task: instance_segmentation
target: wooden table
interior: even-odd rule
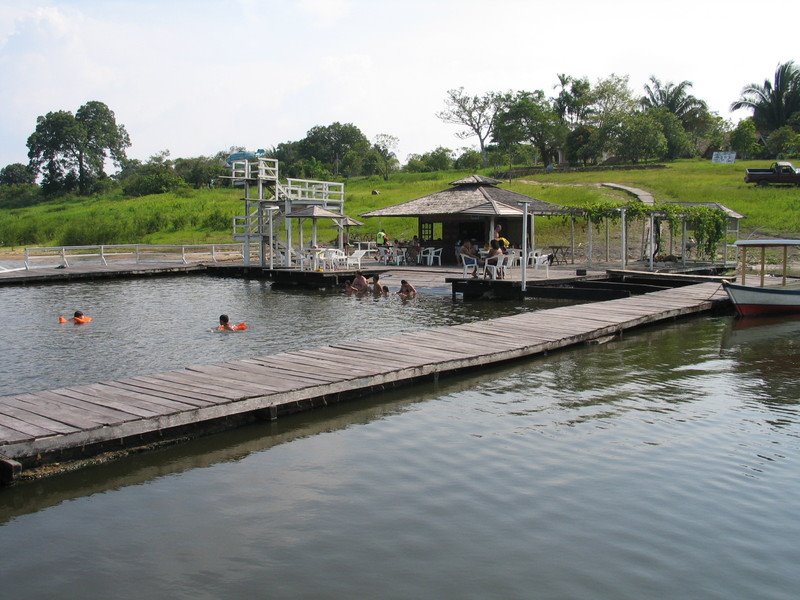
[[[553,257],[553,264],[567,264],[572,256],[571,246],[566,246],[552,245],[548,247],[552,251]]]

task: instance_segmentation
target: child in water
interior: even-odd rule
[[[70,322],[76,324],[85,324],[92,321],[92,317],[86,316],[82,311],[78,310],[79,311],[75,311],[73,317],[69,319],[64,318],[63,316],[59,316],[58,320],[60,324],[64,324]]]
[[[229,318],[227,314],[222,314],[219,318],[219,325],[217,329],[219,331],[241,331],[247,329],[247,326],[244,322],[233,325],[229,322]]]
[[[404,299],[413,298],[417,295],[417,292],[413,285],[412,285],[406,280],[401,280],[401,287],[397,293],[400,297]]]

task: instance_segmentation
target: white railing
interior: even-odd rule
[[[230,260],[234,258],[243,259],[243,245],[236,243],[220,244],[166,245],[131,244],[84,246],[37,247],[25,248],[24,255],[25,269],[52,267],[69,267],[71,262],[88,260],[97,261],[108,267],[109,261],[134,263],[153,262],[178,262],[185,264],[196,262]]]
[[[344,203],[344,183],[287,178],[287,183],[281,190],[292,202],[302,206],[315,204],[321,205],[325,208],[333,207],[340,208]]]

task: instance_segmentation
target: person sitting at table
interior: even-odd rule
[[[477,277],[477,268],[480,260],[479,254],[475,248],[472,244],[470,240],[466,239],[463,243],[459,250],[459,256],[464,257],[472,258],[476,259],[475,267],[471,277]],[[462,263],[464,262],[462,257],[461,259]]]
[[[488,253],[485,259],[484,264],[492,265],[497,265],[500,258],[503,254],[501,250],[499,245],[498,240],[494,239],[490,241],[490,248]],[[497,278],[502,279],[501,273],[498,273]],[[484,278],[486,277],[486,273],[484,273]]]
[[[508,246],[511,244],[504,238],[502,237],[497,239],[498,244],[503,255],[508,255]],[[505,272],[505,267],[501,267],[499,275],[500,279],[504,278]]]

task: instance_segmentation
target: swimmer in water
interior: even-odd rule
[[[74,312],[73,318],[68,319],[62,316],[59,316],[58,320],[60,324],[71,323],[78,325],[79,324],[84,324],[88,323],[92,321],[92,317],[87,316],[81,311],[79,310]]]
[[[219,318],[219,325],[217,329],[219,331],[241,331],[247,329],[247,324],[243,322],[235,325],[232,325],[227,314],[222,314]]]

